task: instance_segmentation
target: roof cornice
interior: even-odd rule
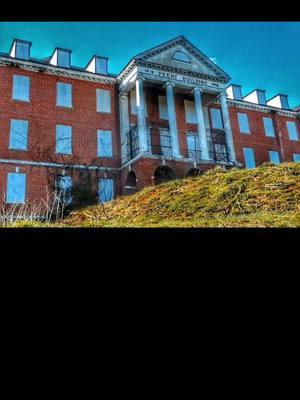
[[[35,72],[40,72],[55,75],[67,77],[74,79],[77,79],[109,84],[111,85],[116,83],[116,77],[111,76],[94,74],[89,72],[81,71],[70,68],[66,68],[58,67],[46,64],[30,61],[18,60],[10,57],[0,56],[0,66],[10,66],[18,68]]]

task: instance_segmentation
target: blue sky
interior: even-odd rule
[[[299,50],[300,36],[300,22],[148,22],[0,22],[0,52],[7,52],[13,39],[17,38],[32,41],[32,57],[43,58],[49,56],[55,47],[73,49],[72,58],[73,65],[85,67],[92,55],[96,54],[109,57],[109,69],[111,73],[118,73],[127,63],[131,57],[174,37],[184,35],[197,47],[209,57],[215,59],[218,65],[232,77],[232,83],[242,84],[243,96],[256,88],[266,90],[267,99],[278,93],[288,94],[291,107],[300,104],[300,54]]]

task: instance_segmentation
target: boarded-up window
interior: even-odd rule
[[[111,111],[110,91],[108,90],[98,89],[96,90],[97,102],[97,112],[101,112],[110,113]]]
[[[298,140],[298,135],[296,123],[291,121],[287,121],[287,126],[289,135],[289,139],[292,140]]]
[[[70,126],[60,125],[56,125],[56,153],[61,154],[72,154],[72,127]]]
[[[184,101],[185,112],[186,118],[186,122],[196,124],[197,122],[195,106],[195,104],[193,101],[185,100]]]
[[[210,113],[211,111],[212,127],[215,129],[223,129],[223,122],[222,118],[221,111],[220,109],[212,108],[211,107]]]
[[[238,117],[239,127],[241,133],[245,133],[250,134],[250,129],[249,124],[248,115],[244,113],[238,113]]]
[[[273,122],[272,118],[264,117],[263,116],[263,121],[264,125],[265,135],[269,137],[274,137],[275,135],[274,129]]]
[[[15,100],[28,101],[29,103],[30,95],[30,78],[26,76],[14,75],[13,78],[13,93],[12,98]]]
[[[97,131],[98,139],[98,156],[101,157],[110,157],[110,159],[113,155],[112,150],[112,132],[107,130],[99,130]]]
[[[109,201],[113,200],[114,196],[114,183],[113,179],[100,179],[99,182],[98,191],[99,189],[99,202],[101,203],[105,203]]]
[[[256,166],[255,161],[254,152],[252,148],[243,148],[244,157],[245,163],[246,168],[248,169],[255,168]]]
[[[57,85],[57,104],[58,106],[67,107],[72,107],[72,85],[70,84],[58,82]]]
[[[24,120],[13,120],[15,119],[11,120],[10,129],[10,136],[9,147],[10,149],[19,150],[27,150],[28,136],[28,121]]]
[[[7,187],[6,202],[10,204],[20,204],[25,203],[26,189],[26,174],[14,173],[8,173],[7,182]]]
[[[274,163],[275,164],[280,164],[280,157],[278,152],[276,151],[269,151],[269,155],[270,161]]]
[[[167,101],[166,96],[158,96],[159,104],[159,118],[164,120],[168,120],[168,114],[167,105]]]

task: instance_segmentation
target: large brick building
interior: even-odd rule
[[[264,90],[257,89],[243,97],[240,85],[229,85],[230,77],[184,37],[180,36],[134,57],[117,76],[108,73],[108,59],[95,55],[85,68],[74,67],[71,62],[71,50],[57,48],[49,58],[41,60],[32,58],[30,54],[31,42],[15,40],[8,54],[0,53],[0,200],[10,204],[39,200],[58,187],[69,189],[73,193],[74,187],[84,181],[89,193],[91,202],[106,201],[118,195],[127,194],[172,178],[179,178],[197,174],[217,165],[229,168],[233,166],[250,168],[270,160],[276,163],[288,161],[300,162],[300,108],[290,109],[287,95],[279,94],[267,101]]]

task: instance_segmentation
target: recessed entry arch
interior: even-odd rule
[[[155,185],[157,185],[176,179],[176,176],[174,172],[170,167],[166,166],[158,166],[154,172],[154,181]]]
[[[137,180],[136,175],[134,171],[130,171],[127,175],[125,185],[125,194],[132,194],[136,192],[137,190]]]
[[[189,177],[195,177],[203,174],[203,171],[199,168],[192,168],[188,170],[186,176]]]

